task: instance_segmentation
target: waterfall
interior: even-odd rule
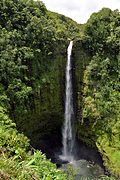
[[[62,142],[63,146],[61,159],[71,162],[74,160],[73,152],[74,142],[75,136],[74,136],[73,119],[74,115],[73,104],[73,97],[72,80],[72,74],[71,57],[72,51],[73,41],[71,41],[68,47],[67,52],[67,56],[66,73],[66,90],[65,105],[65,109],[64,122],[62,132]]]

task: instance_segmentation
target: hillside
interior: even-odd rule
[[[52,179],[68,179],[74,177],[69,177],[59,170],[39,151],[34,149],[41,149],[45,151],[44,139],[56,138],[54,142],[61,138],[61,129],[64,119],[65,79],[66,54],[69,42],[71,38],[74,42],[72,55],[73,61],[74,76],[73,81],[75,102],[74,103],[76,119],[75,123],[76,131],[76,137],[88,145],[93,147],[97,147],[103,159],[103,163],[106,169],[111,175],[110,179],[114,177],[119,179],[120,175],[120,132],[119,128],[120,124],[120,73],[120,14],[118,10],[113,11],[105,7],[97,13],[93,13],[87,23],[83,25],[78,24],[69,18],[63,15],[48,11],[45,6],[41,1],[25,0],[1,0],[0,3],[0,179],[43,179],[47,180]]]
[[[85,26],[84,31],[85,38],[82,42],[87,52],[91,57],[89,62],[87,64],[83,73],[82,97],[82,108],[81,112],[82,116],[81,121],[77,127],[78,129],[78,137],[91,146],[97,146],[103,157],[105,167],[109,170],[119,178],[120,174],[120,150],[119,152],[120,144],[120,132],[119,128],[120,120],[120,91],[119,93],[120,85],[120,38],[120,14],[118,10],[112,11],[104,7],[100,12],[92,14]],[[79,41],[76,46],[80,49],[81,47]]]

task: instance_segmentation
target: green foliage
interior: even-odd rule
[[[79,26],[70,19],[58,14],[47,11],[46,7],[41,1],[27,0],[1,0],[0,3],[0,178],[5,179],[43,179],[47,180],[56,179],[66,179],[66,176],[59,170],[39,152],[34,152],[33,156],[29,151],[29,140],[22,134],[18,133],[14,123],[7,117],[6,110],[10,117],[17,125],[17,129],[27,134],[32,140],[32,142],[36,142],[39,138],[56,130],[61,123],[62,119],[62,102],[61,97],[63,85],[62,81],[64,77],[64,69],[65,65],[64,54],[66,54],[66,45],[68,45],[68,37],[73,38],[79,34]],[[39,131],[39,133],[36,138],[36,132]]]
[[[4,153],[5,150],[5,154],[6,152],[8,156],[14,155],[19,156],[17,157],[21,159],[25,156],[25,152],[29,146],[29,142],[27,138],[22,134],[19,134],[15,128],[16,126],[8,117],[5,112],[5,109],[0,106],[0,144],[1,150],[0,148],[0,153]]]
[[[10,113],[11,118],[15,120],[18,125],[21,124],[20,116],[28,118],[31,109],[34,114],[37,110],[35,109],[38,108],[38,112],[50,111],[54,111],[56,106],[56,111],[60,112],[62,108],[61,105],[59,105],[61,89],[56,86],[63,78],[63,74],[61,78],[59,73],[63,73],[65,62],[63,63],[64,54],[66,53],[66,45],[68,45],[68,37],[73,38],[79,35],[79,25],[75,22],[70,19],[63,16],[55,13],[49,12],[41,1],[25,0],[2,0],[0,3],[0,45],[1,49],[0,54],[0,85],[4,90],[4,95],[0,98],[8,100],[6,108],[8,108]],[[51,100],[48,94],[49,90],[54,97],[55,101],[48,105]],[[56,104],[51,108],[50,110],[51,104]],[[56,74],[56,78],[52,75]],[[40,102],[44,102],[44,105],[40,103]]]
[[[97,52],[103,53],[102,52],[108,53],[111,52],[112,56],[116,55],[119,51],[119,25],[120,15],[118,10],[113,11],[107,8],[103,8],[102,10],[97,13],[93,13],[90,18],[86,24],[85,29],[85,33],[87,40],[88,44],[89,42],[89,48],[91,49],[91,53],[93,50],[93,55],[96,51]]]
[[[17,126],[21,131],[25,131],[29,137],[33,138],[32,134],[39,129],[44,135],[45,124],[48,124],[48,133],[53,130],[49,125],[51,121],[55,124],[55,119],[58,115],[58,124],[60,124],[63,117],[62,114],[62,101],[61,96],[64,86],[62,82],[64,77],[65,59],[66,49],[68,44],[69,38],[73,38],[79,35],[79,25],[75,22],[68,18],[58,14],[48,11],[45,6],[41,1],[27,0],[2,0],[0,3],[0,62],[0,90],[1,94],[0,97],[1,101],[0,102],[2,106],[8,109],[10,117],[16,122]],[[58,127],[57,122],[54,127]]]
[[[80,26],[75,22],[70,19],[56,13],[49,12],[41,1],[25,0],[1,0],[0,3],[0,149],[0,177],[8,179],[48,179],[66,179],[66,176],[57,170],[54,165],[49,162],[40,152],[35,152],[33,156],[29,151],[29,140],[23,134],[19,134],[15,128],[15,124],[10,120],[6,114],[6,108],[10,116],[16,123],[18,128],[23,131],[31,137],[36,133],[36,130],[41,130],[39,137],[43,134],[52,132],[56,126],[60,126],[62,119],[62,105],[61,94],[63,94],[63,84],[65,63],[64,58],[69,38],[74,39],[81,39],[85,49],[87,46],[87,51],[92,58],[85,71],[81,73],[80,81],[84,78],[84,88],[80,87],[85,98],[78,97],[79,103],[84,101],[84,107],[80,107],[83,112],[83,124],[79,126],[83,131],[79,130],[78,134],[85,141],[92,145],[96,143],[98,148],[103,155],[104,161],[107,168],[117,176],[120,176],[120,166],[119,162],[120,152],[120,142],[119,144],[120,133],[119,129],[120,125],[120,98],[119,89],[120,85],[119,81],[120,75],[120,52],[119,54],[120,45],[119,41],[120,37],[120,15],[118,10],[112,11],[104,7],[99,13],[94,13],[88,21],[85,26]],[[81,62],[85,67],[87,63]],[[87,133],[84,132],[87,128]]]
[[[77,171],[79,171],[72,166],[74,165],[68,164],[66,165],[65,166],[65,171],[67,178],[67,179],[72,180],[76,179]],[[64,168],[64,165],[63,166]]]
[[[89,52],[92,57],[90,62],[86,68],[84,72],[84,78],[83,80],[84,84],[83,93],[84,95],[83,100],[84,104],[83,111],[83,124],[80,125],[79,128],[83,129],[83,132],[86,130],[86,133],[82,133],[80,129],[78,134],[84,141],[93,146],[96,144],[99,150],[103,155],[104,163],[107,168],[118,178],[120,177],[120,163],[119,165],[120,159],[120,131],[119,127],[120,121],[120,90],[119,92],[120,84],[119,80],[120,76],[120,70],[119,63],[120,59],[119,54],[120,44],[119,42],[120,36],[119,32],[118,34],[120,23],[120,15],[117,10],[113,11],[109,9],[103,8],[101,11],[92,15],[85,26],[84,30],[85,36],[85,41],[87,48],[89,44]]]
[[[55,179],[62,180],[66,179],[66,175],[61,171],[56,169],[56,166],[46,159],[45,155],[43,154],[39,151],[34,151],[34,152],[33,156],[30,151],[30,147],[28,138],[21,134],[16,130],[16,125],[10,120],[6,114],[6,110],[0,106],[0,178],[5,179],[3,178],[10,179],[17,179],[21,180],[26,179],[30,180],[35,179],[43,179],[48,180]]]
[[[48,11],[48,13],[50,20],[54,21],[56,30],[56,37],[58,40],[62,40],[66,39],[67,42],[67,39],[75,39],[80,36],[81,36],[81,27],[83,26],[81,26],[71,19],[61,14],[55,13]]]

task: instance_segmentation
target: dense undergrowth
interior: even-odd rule
[[[64,56],[66,56],[66,47],[68,43],[68,37],[74,38],[79,32],[79,27],[76,22],[62,15],[55,14],[55,18],[52,12],[49,12],[41,1],[25,0],[1,0],[0,3],[0,179],[30,179],[43,179],[47,180],[56,179],[67,179],[66,175],[59,170],[57,170],[55,165],[50,162],[40,151],[35,151],[31,146],[27,137],[22,134],[18,133],[17,129],[27,135],[31,138],[31,143],[34,145],[39,142],[40,138],[47,134],[53,133],[60,124],[62,120],[62,112],[61,87],[65,63]],[[11,121],[8,116],[13,120]],[[15,122],[17,124],[16,128]]]
[[[1,180],[5,179],[43,179],[47,180],[56,179],[72,179],[74,176],[66,175],[60,171],[39,151],[34,150],[31,146],[28,138],[18,132],[16,128],[28,136],[31,140],[31,144],[36,144],[45,135],[49,135],[56,132],[60,129],[63,118],[64,80],[64,72],[66,60],[66,51],[70,38],[75,40],[76,45],[79,39],[82,43],[83,57],[89,56],[82,61],[90,61],[84,62],[86,70],[82,73],[82,68],[77,66],[76,71],[80,70],[83,80],[83,86],[81,89],[83,96],[83,100],[78,94],[79,102],[83,101],[82,114],[82,124],[77,125],[78,133],[78,137],[88,144],[92,146],[96,144],[103,157],[104,163],[108,170],[119,178],[120,176],[120,105],[119,83],[120,73],[120,15],[118,11],[112,11],[109,9],[103,9],[99,12],[93,14],[84,26],[79,25],[71,19],[59,14],[48,11],[45,6],[41,1],[25,0],[1,0],[0,3],[0,176]]]
[[[69,37],[73,38],[79,34],[79,25],[75,22],[68,18],[62,15],[54,14],[48,11],[45,6],[41,1],[25,0],[2,0],[0,3],[0,49],[1,47],[0,56],[0,93],[1,91],[0,101],[1,105],[5,107],[9,112],[10,118],[17,124],[17,128],[22,132],[24,131],[34,145],[39,141],[39,137],[56,131],[60,126],[63,119],[63,112],[62,99],[61,97],[63,93],[64,83],[64,73],[66,53],[68,42]]]
[[[84,104],[83,111],[83,125],[80,125],[79,134],[80,138],[81,138],[89,144],[93,146],[96,144],[99,150],[103,156],[104,164],[112,173],[116,175],[116,179],[120,177],[120,90],[120,30],[120,14],[118,10],[113,11],[109,9],[105,8],[99,12],[92,15],[85,26],[85,36],[87,44],[89,47],[89,51],[92,56],[91,60],[84,72],[84,76],[83,83],[84,81],[83,96],[83,100]]]
[[[20,134],[16,129],[16,125],[9,118],[6,114],[5,110],[1,106],[0,108],[0,179],[2,180],[13,179],[26,180],[24,179],[29,180],[36,179],[34,180],[41,179],[49,180],[54,179],[59,179],[59,180],[67,178],[62,171],[58,170],[55,165],[50,162],[50,160],[47,160],[44,154],[43,154],[39,151],[34,151],[36,150],[30,148],[29,139],[22,134]]]

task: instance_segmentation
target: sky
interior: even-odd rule
[[[81,23],[85,23],[88,20],[90,16],[93,12],[97,12],[98,11],[104,7],[105,7],[109,8],[113,10],[117,9],[120,10],[120,0],[42,0],[46,6],[48,10],[50,10],[54,12],[57,12],[61,14],[65,15],[71,18],[77,22],[83,24]]]

